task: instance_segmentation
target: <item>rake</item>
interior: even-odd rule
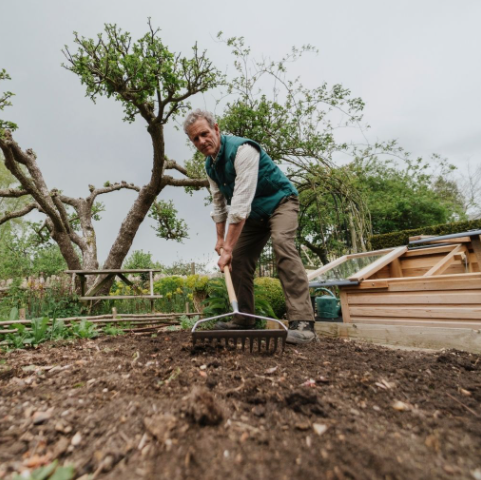
[[[271,318],[247,313],[239,312],[238,303],[236,295],[233,286],[229,266],[224,267],[225,280],[229,298],[233,312],[207,318],[197,321],[192,328],[192,333],[193,345],[195,346],[197,342],[206,343],[213,345],[217,343],[221,344],[224,339],[226,347],[232,343],[236,349],[239,341],[244,351],[248,342],[250,352],[253,352],[255,343],[257,340],[257,349],[260,353],[262,344],[265,344],[267,352],[275,353],[278,347],[279,340],[282,345],[282,351],[284,350],[288,329],[281,321]],[[209,330],[197,331],[197,327],[202,323],[216,319],[220,319],[231,315],[238,314],[252,318],[276,322],[283,328],[275,329],[230,330]],[[271,341],[273,347],[270,352]]]

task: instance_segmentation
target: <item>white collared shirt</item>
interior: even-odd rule
[[[259,169],[260,153],[256,148],[249,144],[243,144],[238,148],[234,163],[236,174],[233,196],[231,201],[230,210],[224,196],[221,192],[216,182],[207,175],[213,199],[213,209],[211,216],[215,223],[221,223],[227,221],[234,224],[248,218],[251,210],[251,205],[254,198],[256,189]]]

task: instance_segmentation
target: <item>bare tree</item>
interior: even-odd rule
[[[464,201],[465,211],[468,216],[473,219],[481,218],[481,164],[474,167],[468,163],[466,171],[460,175],[459,183],[459,189],[462,193]]]

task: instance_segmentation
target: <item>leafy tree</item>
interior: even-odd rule
[[[175,275],[188,276],[192,274],[192,262],[175,261],[169,266],[164,266],[164,271],[166,275]],[[195,262],[194,265],[194,269],[197,274],[201,274],[207,272],[205,263]]]
[[[150,180],[142,187],[123,181],[114,183],[106,182],[103,187],[89,186],[90,194],[84,198],[72,198],[59,189],[49,187],[40,170],[33,150],[23,150],[13,138],[13,133],[17,126],[11,122],[0,120],[0,148],[5,157],[4,165],[20,183],[21,188],[13,192],[9,189],[0,191],[0,197],[16,198],[31,196],[32,201],[23,208],[5,213],[0,219],[0,223],[20,217],[35,209],[46,215],[43,228],[58,245],[69,269],[98,269],[97,248],[93,221],[99,210],[97,200],[99,196],[123,189],[128,189],[137,192],[137,197],[125,218],[104,264],[104,268],[119,268],[126,257],[138,230],[159,195],[166,186],[203,187],[209,185],[204,178],[190,178],[187,170],[176,162],[166,157],[164,129],[165,125],[184,111],[191,96],[215,87],[223,78],[204,53],[195,46],[191,57],[185,57],[170,51],[159,36],[159,31],[152,28],[149,19],[149,31],[137,41],[133,41],[130,34],[111,24],[105,25],[105,32],[94,39],[88,39],[74,32],[74,42],[77,49],[74,53],[66,46],[64,52],[66,59],[65,68],[77,75],[86,89],[87,96],[94,102],[100,96],[114,99],[122,104],[125,122],[133,122],[140,117],[146,124],[153,150],[153,160]],[[0,97],[0,111],[9,105],[13,93],[7,92]],[[179,180],[167,174],[169,170],[174,170],[183,175]],[[0,80],[9,80],[7,73],[2,70]],[[158,233],[163,234],[161,226]]]
[[[302,210],[298,241],[315,253],[323,263],[329,262],[328,255],[334,245],[347,246],[356,251],[365,249],[366,238],[370,232],[367,209],[363,198],[358,192],[348,169],[335,169],[335,160],[340,155],[354,155],[355,146],[335,140],[335,132],[339,126],[360,128],[364,103],[360,98],[353,97],[349,90],[338,84],[329,87],[326,82],[315,88],[308,88],[288,73],[289,64],[298,61],[304,54],[316,52],[312,45],[293,50],[278,62],[264,59],[257,61],[251,59],[249,49],[242,38],[231,38],[226,41],[234,53],[237,76],[228,83],[229,100],[223,115],[219,122],[222,132],[250,138],[259,142],[275,162],[279,163],[299,190]]]
[[[123,265],[123,269],[159,269],[163,268],[161,264],[152,260],[152,255],[149,251],[148,253],[141,250],[134,250],[130,256],[126,259]]]
[[[23,231],[17,229],[12,231],[6,232],[0,245],[0,278],[4,279],[20,277],[37,276],[42,273],[46,277],[59,274],[67,268],[66,263],[57,245],[51,241],[39,245],[37,242],[33,241],[34,237]]]
[[[445,161],[434,155],[429,164],[421,158],[414,160],[406,158],[400,163],[395,163],[389,159],[383,161],[376,157],[368,159],[358,158],[348,166],[354,174],[357,188],[364,194],[371,216],[373,234],[380,234],[461,220],[465,218],[463,211],[463,201],[456,183],[448,177],[454,168]],[[435,163],[440,168],[438,173],[432,168]]]

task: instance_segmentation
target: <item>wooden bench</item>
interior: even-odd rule
[[[80,280],[81,294],[79,299],[83,301],[112,300],[124,300],[143,299],[150,300],[152,312],[154,308],[154,301],[164,297],[161,295],[155,295],[153,289],[153,273],[162,271],[157,269],[102,269],[98,270],[66,270],[65,273],[72,275],[72,282],[74,285],[76,276],[78,276]],[[149,276],[149,294],[110,296],[95,296],[98,291],[110,281],[116,277],[120,278],[124,283],[135,288],[137,287],[128,279],[126,275],[133,274],[148,274]],[[96,275],[97,278],[92,287],[85,292],[86,282],[87,275]],[[105,277],[100,279],[101,275]]]

